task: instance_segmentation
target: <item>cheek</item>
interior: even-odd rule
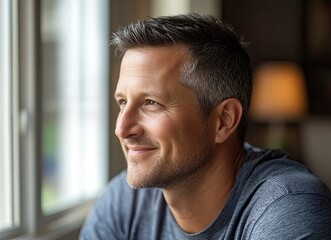
[[[156,118],[151,118],[147,119],[144,123],[145,132],[150,136],[157,139],[157,140],[162,141],[162,139],[168,139],[174,136],[176,130],[174,129],[178,128],[172,119],[166,116],[160,116]]]
[[[181,148],[185,144],[192,141],[194,137],[195,137],[197,133],[197,128],[202,128],[201,122],[197,122],[197,119],[191,118],[176,118],[168,115],[164,115],[157,118],[151,118],[147,121],[145,121],[145,130],[148,136],[158,141],[162,144],[163,141],[165,148],[165,144],[169,145],[173,145],[172,148]]]

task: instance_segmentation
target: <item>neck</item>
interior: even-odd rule
[[[238,172],[243,162],[244,156],[244,151],[242,147],[237,149],[233,149],[232,154],[225,154],[220,151],[209,165],[190,179],[173,187],[162,190],[166,201],[178,225],[187,233],[196,233],[202,231],[214,221],[222,210],[231,193]]]

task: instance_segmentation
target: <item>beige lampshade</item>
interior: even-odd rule
[[[272,121],[297,120],[302,117],[303,117],[307,109],[307,102],[306,91],[303,73],[298,64],[289,62],[266,62],[257,67],[254,76],[254,83],[252,99],[251,103],[250,116],[254,119]]]

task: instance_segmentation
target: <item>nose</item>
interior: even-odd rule
[[[124,139],[137,137],[142,135],[143,133],[143,128],[140,123],[140,118],[139,114],[136,110],[126,107],[125,109],[120,112],[117,118],[115,130],[115,133],[119,139]]]

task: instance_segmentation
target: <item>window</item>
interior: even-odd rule
[[[108,180],[108,104],[109,100],[108,85],[109,68],[108,1],[80,0],[42,0],[34,1],[0,0],[0,194],[0,239],[11,239],[18,236],[24,239],[61,239],[71,228],[78,229],[84,219],[88,205],[104,187]]]
[[[108,48],[107,43],[107,25],[103,5],[93,1],[69,0],[42,0],[41,15],[41,73],[42,89],[41,98],[42,180],[42,212],[47,215],[62,210],[94,196],[103,188],[107,178],[107,168],[105,159],[107,159],[106,145],[107,139],[107,78],[106,74],[108,67],[105,52]]]
[[[0,81],[0,191],[1,195],[0,206],[0,230],[13,228],[18,225],[18,220],[17,216],[18,212],[16,183],[18,182],[18,175],[13,151],[15,142],[14,135],[14,128],[13,123],[14,119],[13,90],[14,86],[12,68],[13,70],[12,41],[13,41],[12,34],[12,4],[10,0],[1,0],[0,3]]]

